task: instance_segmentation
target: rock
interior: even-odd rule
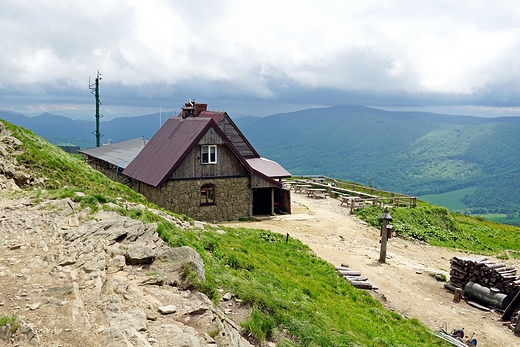
[[[162,306],[158,307],[158,311],[164,315],[169,314],[175,313],[177,311],[177,307],[173,305],[169,305],[165,306]]]
[[[228,292],[227,293],[223,295],[222,299],[225,301],[227,301],[231,300],[234,296],[232,293]]]
[[[41,303],[37,302],[37,303],[32,304],[27,307],[32,311],[36,310],[37,309],[41,306]]]
[[[203,231],[205,227],[205,223],[200,221],[192,221],[191,225],[195,228],[202,229]]]
[[[156,256],[154,251],[150,248],[145,246],[139,245],[130,245],[127,250],[127,253],[125,254],[126,264],[130,265],[145,264],[151,264],[155,260]]]
[[[156,223],[147,224],[121,216],[114,212],[100,211],[92,214],[71,199],[49,200],[42,198],[37,203],[27,198],[0,203],[0,246],[5,250],[6,256],[0,267],[0,297],[7,299],[0,302],[7,309],[24,311],[29,322],[12,334],[4,327],[0,327],[0,345],[4,345],[4,339],[10,339],[23,347],[34,345],[47,346],[77,346],[79,340],[83,346],[134,347],[160,347],[170,345],[201,347],[217,346],[217,342],[206,335],[207,331],[219,329],[218,344],[231,347],[248,346],[240,336],[240,327],[227,318],[225,324],[219,319],[225,315],[203,293],[184,291],[179,287],[161,285],[167,278],[178,278],[183,271],[183,264],[189,264],[196,272],[200,280],[204,280],[204,265],[198,253],[189,247],[172,249],[158,237]],[[150,210],[186,230],[189,224],[161,211]],[[0,190],[5,188],[5,176],[0,175]],[[9,245],[21,245],[11,251]],[[5,158],[0,156],[0,169]],[[138,265],[127,264],[128,259]],[[161,253],[163,261],[157,260]],[[13,166],[14,172],[19,168]]]
[[[156,285],[160,286],[164,285],[164,279],[162,275],[158,274],[155,274],[148,276],[140,282],[140,285]]]
[[[174,272],[179,271],[182,265],[186,264],[190,264],[194,270],[197,274],[200,281],[204,281],[205,277],[204,264],[202,259],[198,253],[193,249],[184,245],[183,247],[173,248],[168,249],[158,254],[157,259],[161,261],[165,270],[170,272]]]
[[[125,256],[121,255],[117,255],[112,258],[106,261],[106,270],[108,274],[112,274],[123,270],[126,264]]]
[[[19,327],[18,330],[19,332],[21,337],[20,339],[34,346],[39,346],[40,344],[40,340],[38,335],[35,331],[32,326],[27,324],[23,321],[19,319],[18,320]]]
[[[17,170],[16,172],[15,170],[13,177],[15,181],[18,185],[24,185],[29,184],[30,180],[30,176],[29,174],[19,170]]]

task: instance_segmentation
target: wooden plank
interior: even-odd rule
[[[467,300],[469,301],[466,301],[468,305],[475,307],[484,311],[491,311],[491,309],[487,307],[477,303],[473,301]]]

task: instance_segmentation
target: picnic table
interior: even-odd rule
[[[347,206],[351,206],[355,205],[356,202],[360,202],[361,200],[361,198],[357,196],[343,196],[341,199],[341,205],[346,204]]]
[[[308,189],[312,187],[310,184],[298,184],[294,186],[294,190],[296,194],[297,193],[307,192],[307,188]]]
[[[327,194],[327,189],[321,188],[308,188],[307,191],[307,196],[310,197],[316,198],[317,197],[321,197],[326,198]]]

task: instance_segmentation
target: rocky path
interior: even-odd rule
[[[0,329],[0,345],[17,346],[78,346],[109,347],[194,346],[251,346],[239,333],[239,327],[233,320],[233,312],[238,309],[233,300],[226,302],[226,312],[217,307],[204,295],[182,289],[180,263],[191,263],[200,278],[204,277],[203,265],[199,255],[187,246],[171,250],[158,236],[153,225],[149,225],[108,212],[100,212],[92,215],[80,210],[80,206],[69,199],[43,202],[36,204],[27,199],[12,199],[4,195],[0,200],[0,314],[15,314],[19,319],[20,329],[12,334],[7,327]],[[180,228],[191,227],[180,221],[176,221]]]

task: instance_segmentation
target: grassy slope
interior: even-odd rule
[[[386,310],[366,292],[353,288],[337,275],[331,265],[317,258],[308,247],[295,240],[285,243],[282,236],[261,230],[228,229],[224,235],[213,230],[200,231],[181,231],[151,213],[138,210],[128,212],[120,208],[120,212],[147,222],[154,221],[158,223],[158,231],[162,237],[173,245],[188,245],[198,250],[204,259],[207,273],[206,283],[193,284],[214,299],[218,298],[217,286],[235,292],[242,300],[252,305],[251,317],[243,325],[247,332],[260,339],[281,335],[280,345],[289,346],[445,346],[444,342],[437,340],[415,319],[408,320]],[[117,197],[155,207],[144,200],[142,196],[94,171],[79,158],[65,153],[27,131],[7,124],[15,136],[23,142],[24,153],[17,159],[36,176],[45,177],[44,190],[29,190],[21,193],[41,197],[70,197],[94,209],[101,208],[105,202],[117,203]],[[84,192],[84,197],[75,196],[76,191]]]
[[[491,222],[478,217],[476,218],[461,214],[449,212],[446,208],[429,204],[424,202],[419,202],[418,207],[413,209],[407,208],[395,208],[390,210],[393,220],[392,224],[397,235],[423,241],[433,245],[489,255],[496,255],[501,258],[520,258],[520,227]],[[382,207],[370,207],[356,211],[357,215],[376,227],[380,226],[379,218],[382,214]]]
[[[451,211],[459,212],[463,212],[466,207],[462,201],[463,198],[467,195],[474,193],[477,188],[475,187],[471,187],[440,194],[431,194],[419,196],[420,199],[429,203],[432,204],[446,207]]]

